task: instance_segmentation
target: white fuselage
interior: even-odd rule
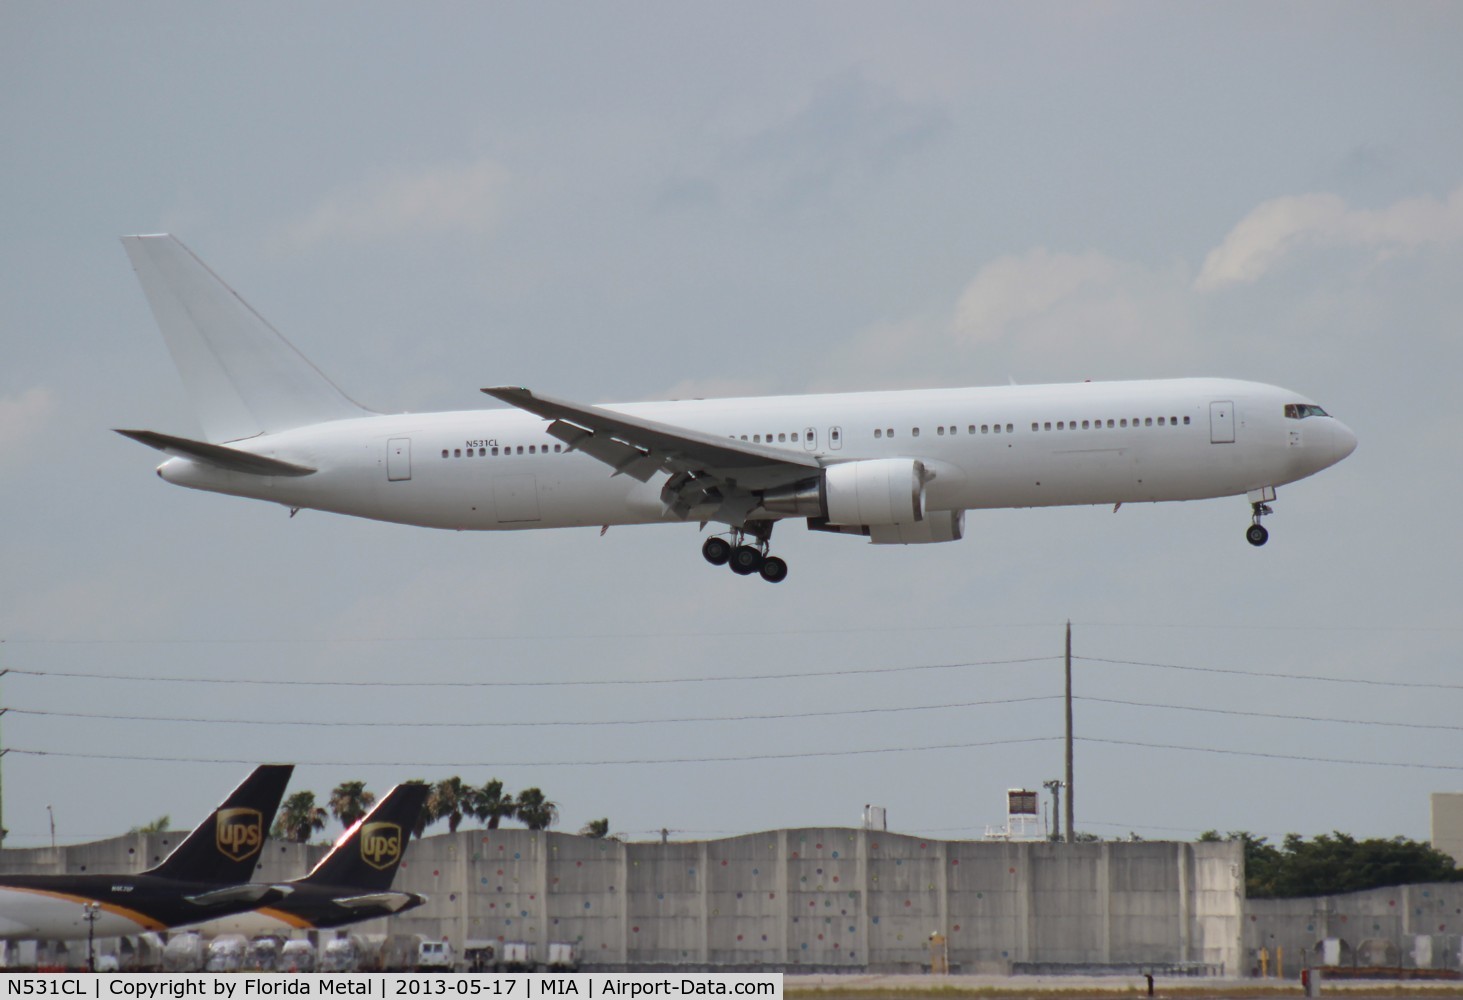
[[[0,887],[0,940],[65,940],[86,939],[89,935],[100,938],[134,934],[143,931],[164,929],[164,924],[142,913],[114,903],[101,903],[88,896],[59,890],[7,887]],[[95,910],[87,910],[88,904],[95,904]]]
[[[1343,459],[1356,447],[1352,432],[1331,416],[1287,417],[1286,405],[1310,402],[1289,390],[1244,380],[1188,379],[676,401],[605,405],[610,410],[701,432],[783,448],[828,464],[862,459],[917,458],[935,475],[927,486],[926,507],[930,511],[1189,500],[1260,492],[1306,477]],[[273,477],[231,472],[186,458],[171,458],[157,470],[165,480],[179,485],[379,520],[458,530],[490,530],[674,522],[661,500],[662,473],[644,484],[629,476],[613,476],[605,465],[547,435],[548,421],[518,409],[362,416],[229,443],[229,447],[317,469],[311,476]]]

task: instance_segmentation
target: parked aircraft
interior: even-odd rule
[[[481,390],[514,408],[400,415],[373,414],[348,398],[183,245],[169,235],[124,237],[125,246],[204,428],[204,441],[139,429],[118,432],[171,455],[156,471],[171,484],[245,497],[385,521],[456,530],[491,530],[714,521],[728,530],[704,540],[705,560],[777,583],[787,576],[787,563],[768,549],[776,522],[799,517],[812,529],[867,537],[874,544],[935,543],[961,539],[966,510],[1173,501],[1242,496],[1250,503],[1249,543],[1263,546],[1277,488],[1332,466],[1355,450],[1355,434],[1311,399],[1289,390],[1255,382],[1213,378],[851,393],[587,405],[508,385]]]
[[[278,895],[272,894],[265,905],[252,912],[237,912],[209,921],[197,929],[205,936],[224,934],[260,935],[296,928],[329,928],[402,912],[425,903],[426,898],[415,893],[391,891],[391,886],[429,792],[429,785],[415,782],[395,786],[367,814],[342,835],[329,853],[304,877],[270,886]]]
[[[161,930],[216,915],[251,909],[283,895],[283,891],[267,884],[249,884],[269,827],[293,770],[293,765],[263,765],[258,768],[159,865],[137,874],[84,873],[56,875],[0,874],[0,940],[56,940],[116,936],[146,930]]]

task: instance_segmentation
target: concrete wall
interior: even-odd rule
[[[958,842],[837,828],[774,831],[708,842],[622,844],[554,833],[473,830],[414,843],[396,885],[432,897],[427,905],[391,921],[391,930],[448,936],[459,946],[471,940],[534,941],[542,955],[549,941],[578,941],[586,964],[613,966],[763,966],[839,969],[915,970],[929,963],[929,936],[938,930],[948,937],[951,962],[967,970],[1005,971],[1020,963],[1068,965],[1209,964],[1233,973],[1240,965],[1242,859],[1237,845],[1153,843],[1076,844]]]
[[[188,835],[188,830],[155,834],[134,833],[96,842],[52,848],[0,849],[0,872],[8,874],[79,874],[88,872],[119,873],[137,873],[158,864]],[[256,867],[255,879],[263,881],[293,878],[302,874],[326,852],[327,848],[268,840]]]
[[[1249,967],[1241,945],[1243,861],[1238,843],[1017,843],[939,840],[841,827],[772,831],[707,842],[619,843],[550,832],[465,830],[412,843],[395,886],[431,897],[427,905],[362,929],[450,938],[460,950],[470,941],[529,941],[545,956],[549,941],[577,941],[586,965],[639,968],[667,966],[912,971],[930,964],[929,937],[936,930],[947,936],[950,962],[965,971],[1005,972],[1024,966],[1208,965],[1230,975]],[[80,847],[0,852],[0,871],[137,871],[165,853],[177,837],[131,835]],[[275,880],[300,876],[324,849],[269,842],[257,878]]]
[[[1328,937],[1344,941],[1341,965],[1371,965],[1394,964],[1407,968],[1463,968],[1463,883],[1440,883],[1387,888],[1327,897],[1247,901],[1243,944],[1251,967],[1258,967],[1258,949],[1267,949],[1273,976],[1276,947],[1283,950],[1286,972],[1293,974],[1302,964],[1320,964],[1319,943]],[[1393,962],[1382,962],[1381,957],[1389,952]]]

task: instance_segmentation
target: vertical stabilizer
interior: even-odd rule
[[[171,235],[126,236],[121,238],[209,441],[220,443],[327,421],[361,416],[369,413],[347,397],[196,256]]]
[[[268,832],[293,771],[293,765],[269,764],[260,766],[225,799],[223,803],[165,859],[147,874],[186,881],[231,885],[248,882],[253,875]]]
[[[311,884],[359,889],[363,892],[383,892],[389,889],[430,790],[427,784],[415,782],[397,785],[363,818],[348,830],[330,851],[301,882]]]

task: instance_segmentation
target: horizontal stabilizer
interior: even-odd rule
[[[406,908],[411,908],[425,902],[425,898],[414,893],[396,892],[381,892],[349,897],[341,897],[333,900],[334,904],[352,911],[367,910],[378,912],[396,913]]]
[[[250,903],[261,904],[281,897],[285,894],[276,887],[261,883],[248,883],[183,897],[188,903],[204,907],[210,907],[240,903]]]
[[[117,433],[170,455],[187,458],[230,471],[254,475],[294,477],[311,475],[316,469],[258,455],[238,449],[149,431],[116,429]]]

